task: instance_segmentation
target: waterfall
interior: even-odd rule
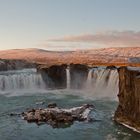
[[[95,81],[96,79],[95,88],[96,89],[100,88],[98,89],[102,88],[100,87],[105,88],[106,87],[110,74],[110,70],[109,69],[105,70],[107,69],[98,70],[98,68],[95,72],[95,77],[96,75],[95,79],[96,77]]]
[[[87,89],[91,89],[92,87],[92,78],[93,70],[95,69],[89,69],[88,75],[87,79],[86,86]]]
[[[36,69],[26,69],[22,70],[18,70],[10,71],[0,72],[0,94],[9,92],[10,93],[12,91],[29,91],[34,92],[37,90],[46,90],[46,88],[49,89],[49,85],[50,79],[49,79],[46,74],[45,77],[46,81],[43,80],[41,74],[37,73]],[[117,70],[114,69],[114,70],[103,68],[94,68],[90,69],[87,77],[87,81],[85,81],[86,86],[84,91],[82,87],[83,93],[83,94],[87,96],[91,96],[96,98],[100,97],[104,97],[115,98],[118,92],[118,74]],[[69,66],[66,70],[66,77],[67,89],[70,89],[71,87],[70,69]],[[80,80],[79,75],[78,75],[76,80]],[[85,93],[86,91],[86,95]]]
[[[14,71],[0,72],[0,91],[8,91],[23,90],[40,89],[45,89],[45,83],[43,82],[41,74],[38,74],[36,71],[36,69],[26,69],[24,70]]]
[[[110,77],[108,81],[107,90],[110,91],[108,90],[113,91],[115,92],[113,93],[118,93],[119,91],[118,85],[119,81],[118,74],[117,70],[111,70]]]
[[[90,92],[87,92],[94,97],[108,97],[114,99],[116,99],[118,92],[118,80],[119,82],[118,77],[118,73],[116,69],[112,70],[111,69],[107,69],[101,68],[103,69],[94,68],[96,69],[91,69],[88,74],[86,85],[86,90]]]
[[[70,89],[70,68],[68,66],[66,69],[66,75],[67,85],[67,89]]]

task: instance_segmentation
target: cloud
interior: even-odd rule
[[[75,50],[88,49],[94,48],[93,44],[89,43],[79,42],[69,42],[65,41],[67,42],[59,41],[50,41],[52,40],[48,41],[42,42],[39,44],[38,45],[39,48],[44,48],[48,50],[73,50],[71,51]],[[95,49],[97,47],[96,45]]]
[[[130,31],[121,31],[123,32],[117,31],[110,31],[108,32],[103,32],[92,34],[84,34],[80,35],[66,36],[61,38],[51,39],[48,41],[55,42],[72,42],[70,43],[74,42],[87,43],[97,44],[110,47],[139,47],[140,45],[140,32]]]

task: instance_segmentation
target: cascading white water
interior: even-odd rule
[[[108,79],[107,91],[111,91],[109,92],[113,91],[114,95],[115,94],[119,92],[118,82],[119,83],[118,73],[117,70],[111,70],[109,80]]]
[[[103,69],[94,68],[96,69],[91,69],[88,74],[86,85],[86,90],[88,90],[88,93],[93,96],[98,98],[103,97],[107,97],[111,99],[116,99],[118,92],[118,80],[119,82],[118,77],[118,73],[116,69],[112,70],[111,69],[107,69],[101,68]]]
[[[87,82],[86,83],[86,87],[87,89],[91,89],[92,87],[92,78],[93,70],[95,69],[90,69],[88,73]]]
[[[70,71],[69,67],[67,68],[66,69],[66,73],[67,85],[67,89],[70,89]]]
[[[8,91],[23,90],[40,89],[45,89],[45,84],[42,79],[41,74],[38,74],[36,71],[36,69],[27,69],[19,71],[14,71],[0,72],[0,92],[3,91]]]
[[[0,72],[0,94],[1,94],[13,91],[28,91],[34,92],[37,90],[44,90],[44,88],[46,93],[46,84],[42,78],[41,74],[36,73],[36,69],[25,69],[25,70]],[[104,97],[114,98],[118,97],[116,96],[118,92],[118,74],[117,70],[113,70],[102,68],[92,68],[94,69],[90,69],[88,75],[86,85],[86,96],[91,96],[96,98],[100,97]],[[70,71],[69,67],[66,69],[67,89],[70,89],[71,80],[70,75]],[[85,96],[85,91],[83,90],[84,91],[83,93]],[[49,78],[48,81],[49,83]]]
[[[94,72],[96,80],[95,87],[95,91],[97,89],[101,89],[101,86],[103,88],[107,87],[107,83],[110,75],[110,71],[108,68],[107,70],[105,69],[97,70],[99,69],[95,70],[95,74]]]

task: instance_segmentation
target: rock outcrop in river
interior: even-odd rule
[[[115,114],[115,120],[120,123],[126,125],[127,125],[134,128],[138,131],[140,132],[140,68],[130,67],[122,67],[118,69],[119,75],[119,95],[118,93],[119,101],[119,105]]]
[[[93,119],[89,117],[89,114],[93,108],[93,105],[87,104],[81,105],[83,106],[68,109],[58,108],[56,104],[51,104],[47,106],[49,107],[45,109],[33,109],[22,113],[23,119],[26,120],[31,123],[32,122],[34,122],[38,124],[42,123],[46,123],[52,126],[52,127],[56,127],[58,128],[64,126],[68,126],[72,125],[74,121],[90,121]]]

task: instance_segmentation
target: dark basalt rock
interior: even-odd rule
[[[119,95],[118,93],[119,101],[119,105],[116,112],[115,111],[115,116],[114,118],[118,123],[125,124],[136,129],[136,130],[140,132],[140,68],[134,68],[122,67],[118,69],[119,75]]]
[[[88,71],[89,67],[85,65],[79,64],[71,64],[70,67],[70,72],[71,86],[70,84],[71,88],[73,88],[80,89],[84,87],[85,85],[84,86],[86,79],[87,81]]]
[[[45,68],[40,68],[42,69],[38,70],[41,74],[43,79],[48,87],[49,88],[66,88],[67,84],[66,86],[66,65],[53,65],[53,66]]]
[[[12,116],[20,116],[22,114],[13,112],[8,115]]]
[[[36,66],[36,64],[31,62],[29,62],[25,60],[14,60],[0,59],[0,71],[16,70],[24,69],[25,68],[35,68]]]
[[[113,66],[107,66],[106,69],[109,69],[113,70],[117,69],[117,67],[112,65]]]
[[[57,107],[57,104],[55,103],[49,103],[48,106],[48,108],[53,108]]]
[[[22,113],[23,119],[30,123],[33,122],[37,123],[38,124],[43,123],[41,122],[46,123],[50,125],[55,128],[63,127],[65,126],[69,126],[73,124],[75,120],[76,121],[83,121],[87,120],[91,121],[93,119],[89,118],[89,116],[90,111],[93,109],[93,105],[85,104],[86,105],[81,105],[83,106],[68,109],[64,109],[56,107],[53,108],[39,109],[32,109],[26,112],[24,112]],[[56,104],[50,104],[51,106],[53,105],[57,106]]]

